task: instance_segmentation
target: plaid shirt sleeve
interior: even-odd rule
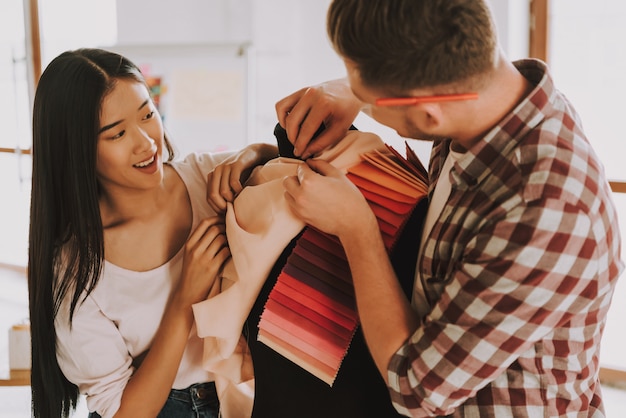
[[[511,416],[603,416],[597,380],[599,344],[616,279],[621,272],[620,243],[616,215],[601,167],[566,107],[545,76],[528,103],[492,131],[477,150],[469,150],[452,171],[453,191],[425,244],[419,266],[426,294],[433,301],[431,313],[423,319],[423,324],[390,361],[388,374],[391,397],[398,412],[414,417],[442,415],[492,417]],[[437,144],[432,155],[446,152]]]

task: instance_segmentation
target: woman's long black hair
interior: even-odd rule
[[[103,99],[113,88],[117,79],[131,79],[145,84],[145,80],[136,65],[120,55],[100,49],[81,49],[62,53],[47,66],[38,83],[33,110],[33,159],[29,243],[28,280],[32,351],[31,391],[33,417],[51,418],[68,417],[76,407],[78,398],[78,387],[67,380],[60,369],[56,358],[56,344],[55,319],[63,299],[71,298],[70,319],[86,293],[91,292],[97,284],[104,258],[103,230],[98,202],[99,188],[96,172],[97,140]],[[175,155],[166,137],[165,144],[170,161]]]

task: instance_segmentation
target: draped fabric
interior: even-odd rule
[[[258,340],[328,384],[332,386],[358,326],[358,319],[350,269],[341,244],[335,237],[308,226],[298,239],[282,270],[274,287],[270,293],[259,323]],[[388,145],[386,150],[372,150],[361,155],[363,161],[347,169],[347,176],[363,194],[377,218],[386,249],[391,251],[416,206],[428,193],[425,169],[407,145],[406,159]]]
[[[250,416],[257,387],[252,371],[253,366],[248,343],[242,336],[242,330],[251,309],[272,268],[284,249],[305,226],[289,209],[284,197],[282,181],[285,176],[296,175],[298,166],[304,163],[297,159],[282,156],[254,169],[244,189],[232,203],[228,203],[226,215],[226,232],[232,257],[225,265],[221,275],[207,299],[193,305],[194,317],[198,336],[203,338],[203,368],[215,374],[217,390],[223,405],[222,414],[230,418],[245,418]],[[367,132],[350,131],[339,144],[325,151],[320,157],[342,171],[360,162],[362,153],[377,149],[385,150],[385,146],[378,136]],[[225,405],[237,407],[226,410]],[[225,402],[227,395],[232,402]]]

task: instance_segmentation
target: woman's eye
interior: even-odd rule
[[[155,112],[154,111],[150,111],[149,113],[145,115],[144,120],[147,120],[153,118]]]
[[[118,133],[118,134],[113,136],[112,139],[118,139],[122,137],[123,135],[124,137],[125,131],[123,130]]]

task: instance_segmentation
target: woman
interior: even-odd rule
[[[35,417],[67,417],[76,406],[78,393],[85,394],[91,417],[132,416],[216,417],[220,408],[214,382],[215,376],[202,368],[202,342],[194,331],[192,305],[206,298],[229,255],[223,221],[205,199],[208,182],[223,193],[211,199],[232,200],[232,193],[240,190],[240,179],[250,166],[261,164],[276,155],[276,147],[255,143],[236,154],[192,155],[177,162],[146,84],[138,68],[123,56],[97,49],[84,49],[62,53],[48,65],[39,82],[34,103],[33,138],[33,174],[29,247],[29,298],[32,339],[32,379],[33,413]],[[223,162],[218,175],[211,174],[213,167]]]

